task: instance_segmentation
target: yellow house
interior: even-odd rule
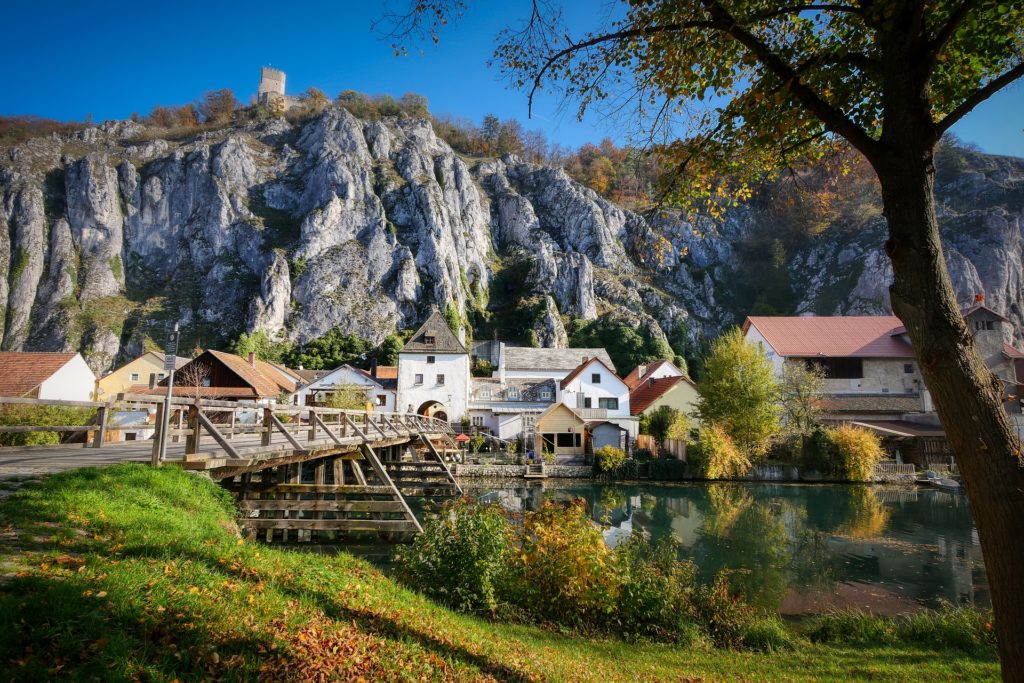
[[[539,457],[545,450],[559,456],[582,456],[585,452],[585,442],[586,420],[562,402],[553,404],[538,416],[535,423],[534,453]]]
[[[162,380],[165,376],[164,364],[165,354],[158,352],[147,352],[104,376],[96,381],[96,388],[94,394],[94,400],[103,401],[111,400],[119,393],[130,391],[133,386],[144,385],[148,386]],[[174,368],[178,369],[188,362],[187,358],[177,357]]]
[[[660,360],[648,365],[640,365],[624,380],[630,388],[630,413],[635,416],[648,415],[663,405],[687,414],[693,420],[696,415],[696,406],[699,396],[696,386],[692,380],[668,360]]]

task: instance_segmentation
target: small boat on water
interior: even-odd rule
[[[916,480],[918,484],[925,485],[949,493],[962,493],[964,490],[960,483],[952,479],[943,477],[932,470],[928,470]]]

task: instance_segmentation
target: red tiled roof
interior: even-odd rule
[[[1010,320],[988,307],[980,304],[976,304],[968,308],[961,309],[961,316],[966,319],[978,311],[984,311],[989,313],[1003,322],[1009,323]],[[906,327],[901,324],[890,333],[893,335],[901,335],[907,333]]]
[[[255,399],[260,398],[254,389],[247,387],[199,387],[199,396],[216,399],[231,399],[240,398]],[[129,388],[129,393],[148,395],[165,396],[167,391],[166,386],[151,388],[147,385],[136,385]],[[184,387],[175,385],[172,390],[173,395],[177,397],[195,397],[197,387]]]
[[[823,316],[789,317],[749,316],[743,324],[744,334],[752,326],[758,330],[776,352],[782,356],[805,357],[862,357],[909,358],[915,356],[910,345],[891,332],[902,323],[896,316]]]
[[[627,376],[623,378],[624,382],[631,390],[641,383],[643,377],[653,372],[669,361],[664,359],[659,359],[647,364],[639,365],[630,372]],[[646,371],[641,376],[641,367]]]
[[[585,370],[586,367],[595,362],[599,363],[615,377],[618,378],[618,376],[613,369],[612,369],[599,358],[593,357],[583,362],[562,379],[560,385],[563,389],[574,379]]]
[[[34,392],[39,385],[63,367],[77,355],[76,353],[18,352],[0,352],[0,396],[11,397],[23,397]]]
[[[655,402],[678,384],[685,379],[682,375],[646,380],[630,391],[630,415],[638,415],[642,413]]]
[[[1009,358],[1024,358],[1024,353],[1018,350],[1012,346],[1008,344],[1004,344],[1003,349],[1003,353]]]

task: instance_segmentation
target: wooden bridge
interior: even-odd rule
[[[319,541],[364,532],[394,534],[416,533],[422,528],[406,498],[456,496],[462,493],[445,460],[445,454],[458,449],[448,423],[420,415],[274,405],[266,406],[225,401],[176,398],[171,400],[165,459],[161,461],[159,449],[164,400],[148,395],[120,394],[115,402],[103,403],[0,398],[0,409],[17,410],[19,406],[54,406],[91,409],[93,416],[88,425],[36,425],[0,426],[0,433],[57,432],[85,440],[81,447],[0,447],[0,473],[13,462],[45,468],[50,460],[58,461],[62,470],[81,453],[82,465],[146,459],[155,466],[170,464],[206,473],[234,493],[244,514],[241,526],[270,540]],[[118,424],[111,419],[119,411],[147,415],[135,424]],[[153,432],[152,440],[126,441],[119,438],[141,433]]]

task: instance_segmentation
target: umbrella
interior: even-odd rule
[[[460,434],[455,437],[455,441],[466,442],[470,441],[470,437],[465,434]]]

